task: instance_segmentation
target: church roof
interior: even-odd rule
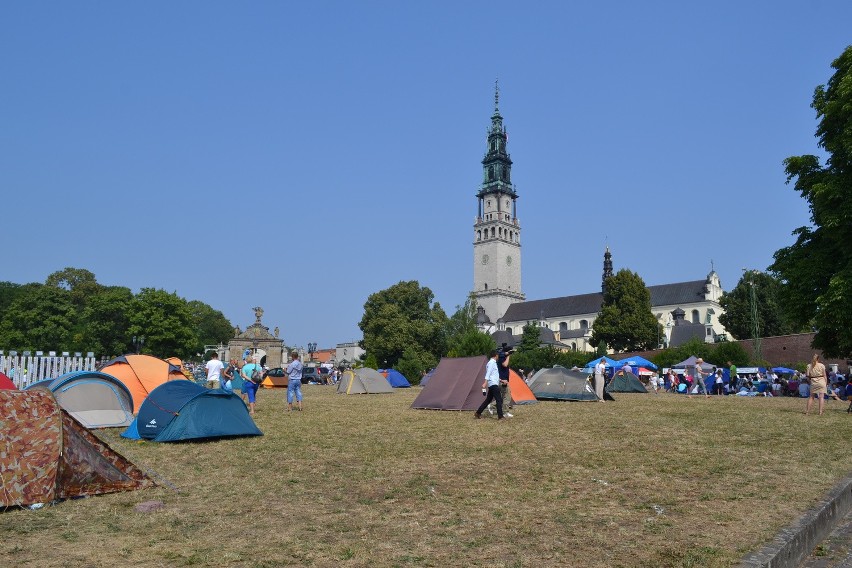
[[[502,319],[507,322],[526,321],[534,321],[545,318],[567,317],[588,314],[595,314],[600,312],[603,300],[603,293],[592,293],[539,300],[535,300],[515,303],[510,305]],[[686,282],[649,286],[652,308],[662,306],[696,303],[705,300],[705,289],[706,279]]]
[[[677,347],[686,343],[690,340],[694,338],[704,341],[706,330],[705,324],[685,323],[683,324],[674,326],[671,330],[671,334],[669,342],[669,347]]]

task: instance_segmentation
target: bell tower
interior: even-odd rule
[[[512,160],[506,150],[508,137],[499,110],[499,87],[495,82],[495,106],[487,136],[487,151],[482,161],[483,169],[483,180],[477,195],[478,210],[474,225],[474,288],[473,292],[478,303],[483,309],[490,322],[495,322],[502,317],[510,304],[526,300],[521,290],[521,252],[520,229],[516,206],[517,194],[511,179]]]

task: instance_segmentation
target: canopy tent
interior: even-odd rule
[[[620,368],[617,361],[611,357],[602,356],[587,363],[582,372],[589,373],[593,373],[595,368],[600,361],[604,360],[607,369]]]
[[[672,366],[674,370],[675,369],[687,369],[694,368],[697,360],[697,356],[690,356],[689,358],[676,364]],[[701,365],[702,371],[706,372],[710,372],[714,370],[717,366],[713,364],[704,361]]]
[[[43,389],[25,390],[0,390],[0,408],[5,409],[0,418],[0,426],[5,442],[5,451],[0,452],[0,478],[3,482],[0,498],[0,506],[24,506],[70,498],[137,489],[153,485],[152,481],[138,468],[90,432],[63,410],[54,397]]]
[[[512,404],[517,405],[521,405],[534,404],[538,402],[534,394],[519,373],[511,369],[510,368],[509,379],[509,394],[512,400]]]
[[[392,388],[410,388],[411,386],[410,382],[398,371],[394,369],[379,370],[379,372],[385,377]]]
[[[615,364],[616,368],[620,368],[627,365],[635,369],[639,367],[644,367],[653,370],[657,370],[658,368],[655,364],[648,360],[640,356],[634,356],[620,360]]]
[[[604,392],[611,393],[615,392],[620,393],[647,393],[647,390],[638,377],[632,373],[626,372],[618,372],[607,385]]]
[[[179,366],[158,358],[146,355],[124,355],[110,361],[99,371],[111,375],[121,381],[128,389],[132,396],[134,404],[133,413],[138,412],[143,402],[150,392],[165,382],[175,380],[186,380]]]
[[[131,439],[145,439],[157,442],[163,442],[243,436],[258,436],[262,434],[253,421],[239,395],[218,389],[214,390],[208,389],[191,381],[171,381],[162,384],[153,390],[142,404],[136,419],[120,436]]]
[[[337,394],[373,394],[392,393],[393,389],[385,378],[377,370],[369,368],[359,368],[345,371],[338,383]]]
[[[133,400],[130,392],[123,383],[111,375],[94,371],[76,371],[62,375],[56,379],[40,381],[29,386],[24,390],[45,389],[52,393],[61,407],[87,428],[128,427],[133,420]]]
[[[485,356],[459,358],[442,358],[427,384],[413,402],[411,408],[420,409],[451,410],[469,410],[474,411],[483,403],[482,386],[487,360]]]
[[[593,401],[599,400],[588,378],[588,373],[572,370],[559,366],[540,369],[530,380],[529,386],[536,398],[546,400]]]
[[[5,373],[0,372],[0,390],[4,389],[9,390],[14,390],[18,388],[16,386],[9,377],[4,374]]]
[[[783,367],[775,367],[771,369],[773,370],[772,371],[778,374],[789,374],[791,375],[795,373],[796,371],[797,370]]]

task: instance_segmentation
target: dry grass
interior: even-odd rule
[[[306,412],[284,413],[282,390],[260,392],[257,421],[266,436],[201,443],[160,444],[129,442],[110,430],[102,435],[115,448],[169,482],[153,489],[73,501],[36,511],[13,511],[0,515],[0,553],[6,566],[376,566],[683,566],[730,566],[815,502],[849,469],[848,450],[837,433],[849,431],[845,404],[830,403],[825,416],[802,416],[804,402],[797,399],[687,398],[671,395],[623,395],[610,404],[549,402],[518,408],[515,419],[473,421],[471,413],[410,410],[417,388],[388,395],[337,396],[331,387],[305,386]],[[165,509],[147,514],[134,512],[134,505],[152,499],[163,500]]]

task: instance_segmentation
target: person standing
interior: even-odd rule
[[[827,390],[827,379],[825,365],[819,361],[819,355],[814,353],[811,364],[807,366],[806,374],[810,381],[810,389],[805,414],[809,414],[814,396],[818,397],[818,414],[822,416],[824,409],[824,401]]]
[[[601,403],[604,401],[604,390],[606,367],[605,359],[601,358],[600,362],[595,366],[594,373],[594,386],[596,395]]]
[[[508,411],[512,408],[511,399],[511,395],[509,386],[510,372],[509,362],[511,352],[507,350],[504,343],[504,347],[498,353],[498,357],[497,361],[500,383],[499,383],[502,401],[504,406],[503,411],[503,415],[508,418],[512,418],[513,414]],[[488,409],[490,414],[493,414],[489,405]]]
[[[221,385],[221,389],[229,393],[233,393],[233,381],[234,375],[237,369],[236,360],[232,358],[229,362],[229,365],[225,369],[222,374],[222,378],[220,379]]]
[[[207,381],[207,388],[212,389],[218,388],[220,386],[221,378],[221,374],[224,368],[223,363],[218,358],[218,354],[214,352],[212,355],[210,360],[206,363]]]
[[[500,379],[497,362],[498,352],[495,348],[490,354],[488,362],[486,366],[483,388],[487,393],[486,398],[475,413],[474,418],[481,419],[481,414],[488,406],[492,400],[496,400],[496,405],[498,416],[498,420],[503,420],[503,403],[499,385]]]
[[[697,388],[696,394],[703,392],[706,398],[710,398],[704,379],[705,375],[702,368],[703,360],[702,358],[696,359],[694,370],[693,380]],[[691,390],[690,388],[689,398],[692,398]]]
[[[299,359],[299,354],[295,351],[291,353],[291,360],[286,369],[288,377],[287,397],[288,407],[288,411],[292,411],[294,397],[298,405],[298,410],[302,412],[302,401],[303,397],[301,388],[302,384],[302,374],[303,366]]]
[[[243,393],[247,395],[250,414],[254,417],[256,401],[256,394],[261,381],[260,376],[262,372],[259,365],[249,355],[240,371],[240,375],[243,380]]]

